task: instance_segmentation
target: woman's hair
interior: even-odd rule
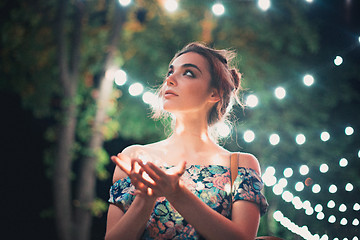
[[[214,87],[218,91],[220,99],[212,108],[209,113],[207,121],[209,128],[219,122],[226,121],[232,108],[234,103],[238,103],[242,107],[244,107],[238,96],[239,92],[243,90],[241,86],[241,75],[236,68],[231,66],[231,62],[235,56],[235,52],[231,50],[219,50],[211,48],[201,43],[194,42],[187,45],[175,55],[171,61],[171,63],[180,56],[186,53],[193,52],[201,55],[208,61],[211,78],[211,87]],[[163,109],[155,109],[154,112],[153,117],[157,119],[165,115]],[[158,95],[161,96],[162,94],[161,90],[163,86],[163,84],[158,91]]]

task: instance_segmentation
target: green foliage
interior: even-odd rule
[[[97,217],[101,217],[103,213],[107,211],[108,207],[108,204],[103,200],[99,198],[98,198],[94,200],[91,205],[91,211],[93,215]]]

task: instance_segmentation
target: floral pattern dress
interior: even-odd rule
[[[231,188],[230,168],[218,165],[188,165],[181,179],[185,186],[211,208],[231,220],[231,203],[240,200],[250,201],[256,203],[259,207],[262,216],[266,211],[268,206],[265,198],[261,192],[263,187],[263,183],[260,176],[252,169],[241,167],[238,168],[238,174]],[[156,200],[155,206],[141,239],[203,239],[196,231],[172,206],[163,196]],[[127,177],[114,183],[110,190],[110,195],[109,202],[115,204],[121,205],[126,213],[135,198],[135,189],[131,182],[130,178]]]

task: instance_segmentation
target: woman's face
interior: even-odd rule
[[[189,52],[184,54],[183,54],[176,58],[169,67],[166,81],[162,89],[163,107],[167,111],[175,114],[181,112],[202,112],[207,113],[214,103],[213,95],[214,89],[210,87],[211,78],[210,74],[208,61],[201,55],[194,52]]]

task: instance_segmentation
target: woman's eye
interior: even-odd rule
[[[186,70],[184,74],[185,75],[190,77],[194,77],[194,75],[190,70]]]
[[[169,77],[171,74],[172,76],[173,71],[171,70],[169,70],[166,76]]]

